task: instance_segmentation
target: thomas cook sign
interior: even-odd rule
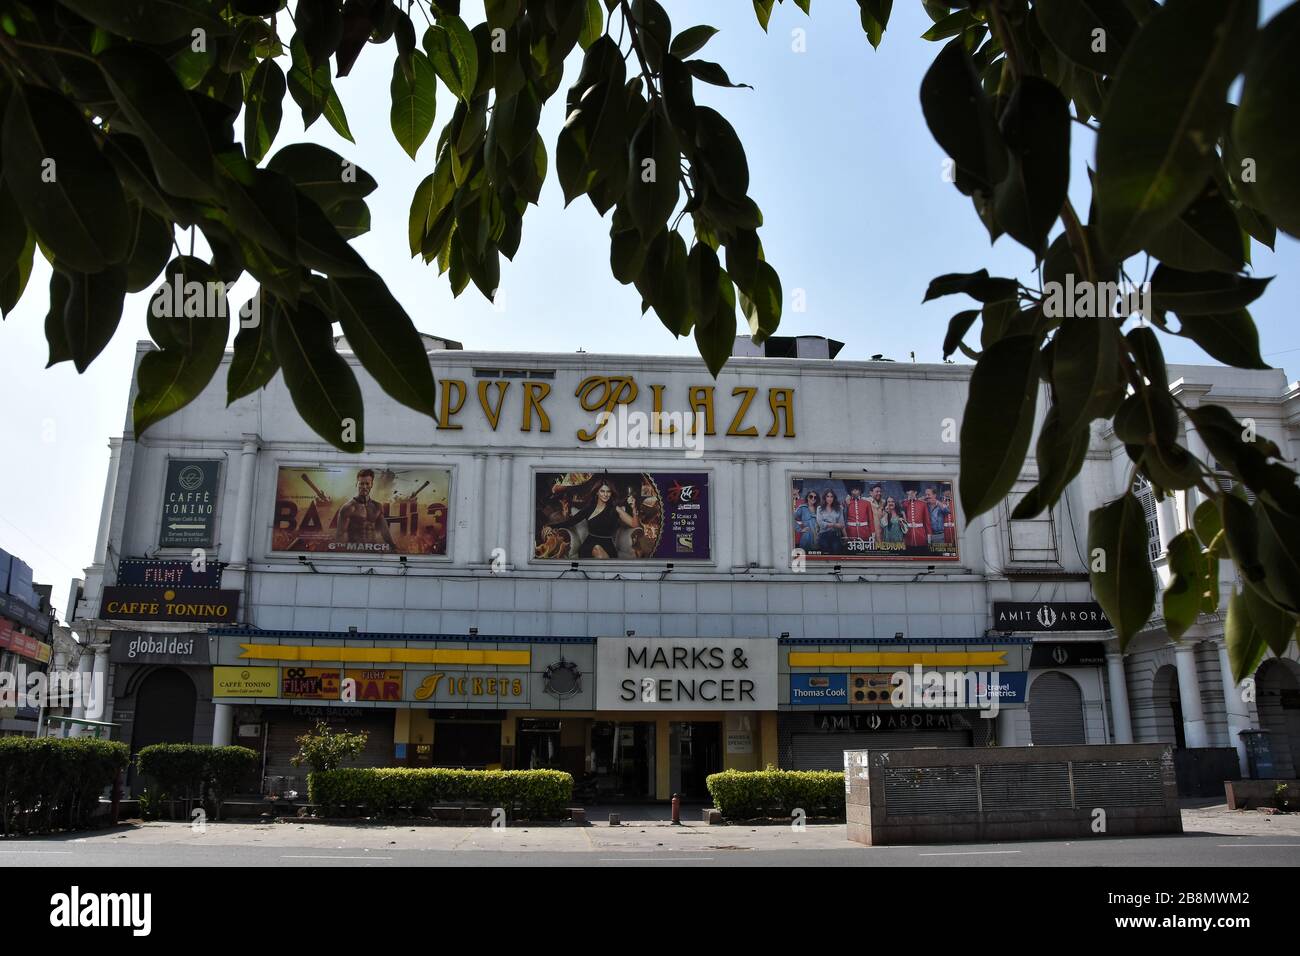
[[[769,639],[664,639],[602,638],[597,641],[597,710],[722,710],[745,711],[776,709],[776,681],[777,641]]]
[[[217,589],[145,588],[109,586],[103,589],[100,614],[101,619],[199,623],[235,623],[237,618],[239,591]]]

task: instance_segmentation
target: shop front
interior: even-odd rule
[[[986,746],[1009,743],[1010,715],[1026,706],[1030,639],[1000,638],[996,642],[946,638],[924,642],[788,639],[780,640],[778,673],[779,713],[778,722],[780,767],[793,770],[843,769],[843,751]]]

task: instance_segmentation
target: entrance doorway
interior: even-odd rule
[[[707,776],[722,771],[721,736],[721,722],[675,722],[670,724],[670,790],[687,799],[700,799],[709,797],[706,782]]]
[[[646,722],[595,721],[591,731],[591,770],[594,775],[597,800],[653,799],[655,794],[655,723]]]

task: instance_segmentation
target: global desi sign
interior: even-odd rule
[[[167,464],[159,546],[165,548],[207,548],[213,546],[220,460],[201,460],[171,459]]]

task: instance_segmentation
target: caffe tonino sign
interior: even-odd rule
[[[777,641],[769,639],[737,639],[733,640],[604,638],[597,640],[597,710],[658,710],[747,711],[776,709],[776,681]]]
[[[1112,624],[1096,602],[1040,602],[1036,603],[994,602],[994,630],[1007,632],[1096,631],[1111,630]]]

